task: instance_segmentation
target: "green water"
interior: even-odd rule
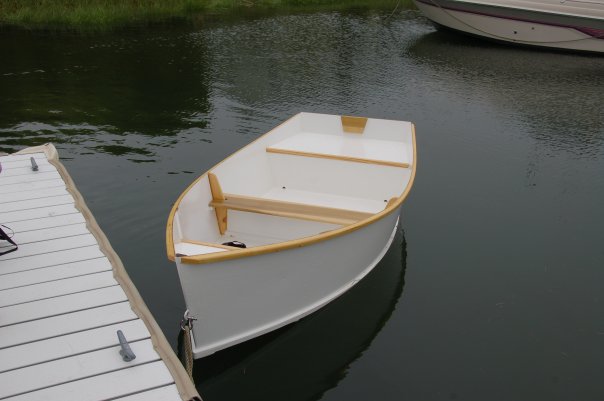
[[[15,31],[0,31],[0,150],[8,152],[51,141],[169,340],[176,348],[179,320],[185,308],[175,268],[165,257],[164,228],[172,203],[196,176],[293,114],[304,111],[407,120],[416,122],[419,164],[415,185],[403,209],[402,228],[388,254],[369,277],[340,299],[307,319],[270,335],[196,362],[196,384],[205,400],[604,400],[604,298],[604,111],[604,58],[504,47],[437,30],[415,12],[386,13],[329,13],[233,19],[199,28],[167,27],[93,35]]]

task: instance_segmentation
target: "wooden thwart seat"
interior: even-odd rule
[[[210,173],[208,175],[213,200],[208,205],[214,208],[220,233],[225,234],[227,227],[227,209],[298,219],[308,220],[341,225],[348,225],[372,216],[373,213],[344,209],[305,204],[300,203],[276,200],[263,198],[223,193],[217,178],[214,174]]]
[[[361,135],[364,129],[368,119],[352,117],[342,117],[342,135],[333,135],[314,133],[307,133],[290,136],[267,147],[266,152],[279,154],[327,159],[350,162],[362,163],[404,168],[410,168],[410,145],[400,141],[375,138],[365,138]]]
[[[213,207],[278,216],[329,223],[341,225],[348,225],[371,216],[372,213],[312,205],[247,196],[228,194],[224,194],[225,200],[213,200],[209,205]]]
[[[309,157],[339,160],[362,163],[382,165],[395,167],[406,168],[410,167],[409,163],[404,163],[385,160],[372,159],[357,157],[339,155],[323,153],[302,151],[271,147],[267,147],[265,152]]]

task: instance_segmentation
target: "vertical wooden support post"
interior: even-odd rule
[[[213,173],[208,173],[208,177],[213,200],[213,201],[218,202],[223,202],[225,198],[217,178]],[[225,233],[227,229],[227,207],[215,206],[215,212],[219,231],[221,235]]]
[[[353,133],[357,133],[362,134],[364,131],[367,122],[367,118],[365,117],[341,116],[342,125],[344,132]]]
[[[395,203],[399,199],[396,197],[392,197],[394,198],[390,198],[385,208],[386,209],[388,208]]]

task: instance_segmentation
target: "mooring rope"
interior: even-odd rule
[[[184,331],[185,331],[184,335],[185,357],[185,368],[192,381],[193,379],[193,365],[194,361],[190,333],[190,329],[189,325],[186,325]]]
[[[182,348],[180,343],[179,346],[179,353],[181,357],[181,361],[192,382],[193,380],[193,372],[194,360],[191,337],[191,332],[194,320],[197,320],[189,315],[189,311],[187,310],[184,315],[183,319],[180,324],[182,337]]]

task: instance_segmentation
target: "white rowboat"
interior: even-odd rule
[[[298,320],[325,305],[349,289],[372,270],[390,246],[398,223],[400,208],[413,184],[416,168],[415,126],[408,122],[306,113],[300,113],[229,157],[193,182],[176,201],[168,219],[166,237],[168,258],[175,261],[189,314],[197,320],[192,333],[194,358],[199,358],[266,333]],[[246,244],[245,248],[236,247],[237,242]]]

